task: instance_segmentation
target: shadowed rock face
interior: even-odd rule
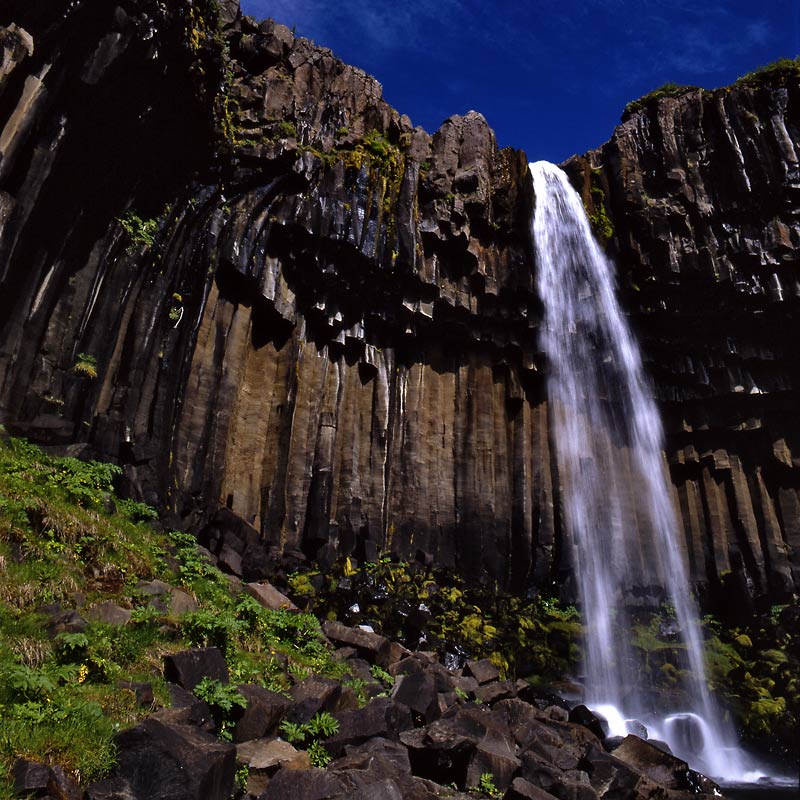
[[[676,486],[694,577],[722,583],[727,593],[784,594],[800,584],[800,446],[797,390],[800,373],[797,342],[800,325],[800,86],[796,73],[711,92],[696,91],[654,102],[625,118],[608,144],[566,165],[589,207],[604,202],[615,229],[611,247],[620,269],[620,290],[638,333],[664,411],[668,459]]]
[[[268,542],[324,555],[381,547],[412,555],[420,550],[470,575],[486,574],[517,590],[561,579],[560,516],[537,337],[540,303],[535,294],[529,224],[533,196],[524,153],[501,149],[480,113],[451,118],[432,137],[385,104],[377,81],[271,21],[257,24],[235,8],[177,4],[168,15],[146,0],[125,0],[116,8],[86,0],[62,13],[35,14],[19,3],[0,15],[0,263],[0,415],[13,429],[45,442],[121,462],[133,493],[171,509],[185,526],[196,528],[222,503],[254,525]],[[796,582],[787,544],[800,554],[793,383],[798,370],[791,334],[797,299],[790,276],[797,268],[797,158],[797,84],[669,99],[628,119],[605,147],[567,165],[590,205],[605,191],[626,303],[634,315],[670,426],[669,448],[695,579],[701,583],[752,579],[751,594],[784,593]],[[135,242],[118,219],[128,211],[159,221]],[[231,73],[227,105],[210,77]],[[96,379],[77,368],[82,354],[96,359]],[[771,273],[779,275],[783,301],[769,295]],[[760,276],[765,295],[751,293],[751,276]],[[767,394],[751,395],[747,375]],[[221,48],[223,34],[231,50],[228,66]]]

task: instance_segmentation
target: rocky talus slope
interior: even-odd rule
[[[534,198],[523,152],[499,148],[481,114],[449,118],[432,137],[385,104],[377,81],[272,21],[258,23],[241,15],[235,2],[162,5],[146,0],[62,2],[38,9],[14,0],[3,5],[0,78],[0,414],[5,424],[40,441],[121,463],[133,495],[170,509],[182,526],[196,531],[223,505],[259,529],[265,541],[329,560],[336,553],[362,558],[381,550],[425,555],[466,575],[485,575],[516,591],[560,583],[569,595],[559,496],[537,336],[540,311],[529,225]],[[793,78],[660,100],[632,113],[604,147],[567,165],[597,222],[606,221],[621,271],[623,295],[639,331],[670,429],[668,452],[695,582],[746,607],[752,598],[784,599],[800,581],[796,324],[797,320],[799,80]]]

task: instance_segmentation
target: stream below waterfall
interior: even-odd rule
[[[616,299],[614,268],[594,239],[581,200],[560,168],[546,162],[531,163],[536,205],[532,228],[536,251],[538,291],[545,309],[539,344],[548,359],[548,395],[566,525],[565,540],[574,570],[586,632],[584,653],[585,703],[608,720],[611,736],[647,731],[649,738],[662,740],[692,767],[726,785],[756,783],[766,772],[739,746],[733,726],[709,691],[705,670],[702,633],[686,566],[684,537],[675,514],[673,492],[662,450],[662,425],[642,364],[640,351]],[[669,697],[642,683],[642,671],[632,644],[632,608],[668,604],[676,623],[677,652],[685,656],[679,667],[680,685]]]

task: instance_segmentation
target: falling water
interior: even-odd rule
[[[679,544],[678,529],[661,448],[662,430],[657,408],[645,379],[638,347],[616,300],[612,266],[594,240],[580,199],[561,170],[546,161],[530,164],[536,199],[533,233],[538,259],[538,287],[545,309],[540,343],[549,360],[548,390],[567,526],[566,539],[571,553],[587,629],[585,660],[587,704],[617,720],[610,733],[625,734],[626,719],[646,722],[652,737],[666,739],[674,751],[704,773],[726,780],[752,779],[732,731],[725,725],[707,687],[699,622]],[[652,692],[642,685],[630,642],[633,631],[627,609],[643,600],[653,606],[661,601],[671,603],[688,660],[680,706],[662,710],[658,716],[652,706]]]

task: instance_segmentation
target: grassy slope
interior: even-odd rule
[[[134,692],[118,688],[121,681],[152,682],[157,705],[169,704],[161,673],[163,655],[194,645],[217,645],[224,651],[233,682],[255,682],[283,692],[290,686],[289,672],[300,676],[311,671],[344,678],[344,667],[332,659],[330,647],[320,638],[318,620],[311,615],[265,610],[248,596],[235,597],[228,579],[198,556],[193,539],[185,534],[160,532],[145,519],[153,515],[149,508],[114,497],[112,482],[117,470],[114,466],[49,457],[25,441],[0,438],[0,797],[11,796],[10,768],[18,755],[63,765],[84,782],[104,776],[114,763],[113,734],[154,710],[137,704]],[[99,601],[112,601],[133,611],[132,621],[121,628],[90,622],[83,632],[47,635],[48,605],[83,611]],[[139,581],[158,578],[184,589],[197,599],[200,609],[178,617],[147,606],[149,599],[136,589]]]

